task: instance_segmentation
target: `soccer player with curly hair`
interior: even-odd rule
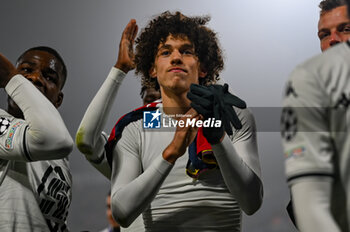
[[[112,180],[112,209],[114,218],[123,226],[127,227],[142,213],[146,231],[163,231],[167,230],[186,231],[241,231],[241,212],[251,215],[258,210],[262,202],[262,185],[256,139],[256,129],[253,117],[243,101],[228,92],[228,86],[215,85],[223,65],[222,53],[215,33],[206,26],[210,17],[189,17],[179,13],[164,12],[150,21],[135,41],[138,28],[135,20],[131,20],[125,28],[120,43],[118,59],[106,80],[91,103],[80,125],[76,139],[78,147],[97,168]],[[117,123],[107,141],[107,137],[101,133],[115,95],[124,76],[136,67],[136,74],[141,74],[143,84],[161,90],[161,99],[131,112],[122,117]],[[214,119],[215,125],[204,125]],[[136,41],[136,53],[132,50]],[[149,129],[156,125],[161,129]],[[174,126],[165,126],[165,121]],[[192,124],[182,125],[189,120]],[[106,165],[106,159],[111,166]]]

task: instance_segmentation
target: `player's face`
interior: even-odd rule
[[[61,62],[57,60],[55,56],[45,51],[33,50],[24,54],[22,58],[18,61],[17,66],[17,71],[33,83],[54,105],[57,109],[61,105],[63,98],[63,93],[61,92],[61,88],[63,84],[63,66]],[[10,105],[14,102],[9,101]]]
[[[158,91],[153,88],[147,88],[145,91],[143,99],[143,104],[145,105],[153,102],[158,99],[160,99],[161,96],[159,91]]]
[[[160,86],[162,93],[170,91],[173,93],[179,94],[188,91],[191,83],[198,83],[198,79],[205,76],[205,73],[201,71],[200,67],[200,63],[195,53],[195,49],[192,43],[185,37],[175,36],[169,35],[165,42],[159,45],[154,64],[153,68],[150,72],[152,77],[156,77]]]
[[[324,51],[330,47],[338,43],[347,41],[350,37],[350,21],[347,15],[347,6],[340,6],[322,14],[320,17],[318,25],[318,35],[320,42],[321,50]]]

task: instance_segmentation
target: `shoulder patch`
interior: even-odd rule
[[[8,134],[8,138],[7,136],[5,143],[5,147],[8,149],[12,149],[13,147],[13,142],[14,136],[16,132],[16,131],[18,128],[22,123],[20,120],[19,122],[15,123],[11,128]]]
[[[7,131],[10,125],[10,121],[11,123],[10,119],[4,117],[0,117],[0,136],[4,135]]]
[[[298,158],[304,156],[306,150],[305,146],[299,146],[294,148],[290,150],[289,150],[284,153],[285,154],[285,158],[289,159],[290,158],[295,157],[293,158]]]

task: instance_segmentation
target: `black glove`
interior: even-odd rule
[[[228,92],[228,84],[220,85],[216,85],[204,86],[192,84],[190,88],[190,92],[188,92],[187,96],[191,101],[191,107],[195,109],[199,114],[203,115],[204,119],[215,118],[213,119],[222,121],[221,127],[203,127],[203,133],[209,143],[214,144],[219,142],[225,131],[229,135],[234,135],[230,124],[236,129],[241,129],[242,125],[236,113],[232,107],[235,106],[242,109],[246,108],[246,104],[244,101]]]

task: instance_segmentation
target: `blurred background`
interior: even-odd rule
[[[44,45],[53,47],[61,54],[68,68],[68,77],[64,91],[64,101],[59,110],[73,138],[88,105],[116,61],[121,34],[125,26],[131,18],[135,18],[140,28],[144,27],[153,16],[167,10],[174,11],[178,10],[189,16],[208,15],[212,17],[209,25],[218,35],[225,57],[225,68],[221,75],[239,97],[244,99],[254,111],[259,111],[256,116],[258,128],[258,142],[264,187],[264,201],[260,210],[252,216],[243,216],[243,231],[256,232],[296,232],[288,217],[285,208],[289,200],[289,193],[285,180],[282,148],[278,130],[280,106],[286,79],[296,65],[321,52],[317,35],[317,24],[319,15],[318,0],[254,0],[248,1],[226,0],[179,0],[175,1],[153,0],[105,0],[101,1],[91,0],[60,1],[48,0],[27,1],[23,0],[0,0],[0,52],[14,62],[23,51],[34,46]],[[109,181],[95,170],[75,148],[70,157],[71,170],[73,175],[73,198],[68,219],[71,231],[97,231],[107,226],[105,214],[106,205],[105,199],[110,187]],[[125,113],[141,105],[140,90],[140,79],[130,72],[121,87],[105,130],[108,134],[116,120]],[[6,94],[0,90],[0,108],[6,107]]]

